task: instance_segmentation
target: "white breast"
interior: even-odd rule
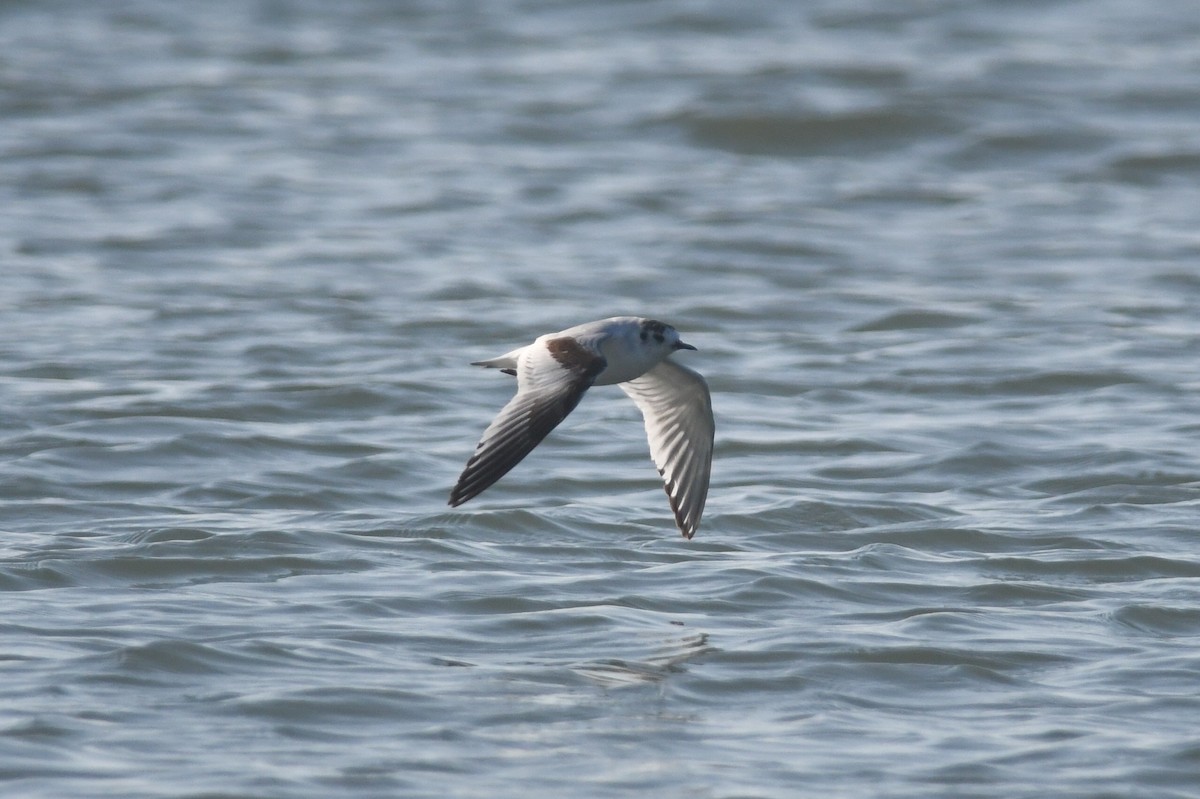
[[[608,365],[595,382],[596,385],[611,385],[625,382],[640,377],[660,362],[667,352],[660,347],[652,347],[641,341],[638,334],[639,327],[631,325],[627,328],[623,326],[599,343],[599,348]]]

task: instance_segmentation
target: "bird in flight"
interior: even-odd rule
[[[592,385],[619,385],[643,413],[652,458],[662,478],[677,525],[684,536],[691,540],[698,527],[708,491],[715,428],[708,385],[700,374],[669,359],[672,352],[697,349],[683,342],[674,328],[656,320],[625,316],[596,321],[538,337],[533,343],[474,365],[498,369],[517,378],[517,391],[484,432],[451,493],[448,504],[457,507],[485,491],[525,458],[576,406]]]

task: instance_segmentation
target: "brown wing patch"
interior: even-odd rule
[[[553,358],[560,364],[582,378],[591,381],[601,373],[606,365],[606,361],[603,357],[584,347],[571,337],[562,337],[547,341],[546,345]]]
[[[604,358],[582,346],[574,338],[562,337],[545,342],[557,366],[542,361],[534,369],[566,370],[567,375],[556,374],[547,380],[544,375],[535,374],[530,382],[540,384],[534,388],[518,392],[487,429],[450,495],[449,505],[457,506],[478,495],[496,482],[528,455],[577,405],[586,391],[607,365]]]

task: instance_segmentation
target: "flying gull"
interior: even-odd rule
[[[653,463],[661,474],[676,522],[684,537],[691,539],[698,527],[707,496],[715,429],[708,386],[700,374],[668,358],[675,351],[697,349],[683,342],[674,328],[656,320],[625,316],[591,322],[539,337],[531,344],[473,365],[495,368],[517,378],[517,392],[486,429],[449,497],[449,504],[456,507],[479,495],[516,466],[574,409],[590,386],[618,384],[643,413]]]

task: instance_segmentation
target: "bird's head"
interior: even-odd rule
[[[639,332],[639,337],[641,341],[651,346],[661,347],[666,354],[678,350],[697,350],[694,346],[682,341],[678,332],[671,326],[656,320],[647,319],[642,321]]]

